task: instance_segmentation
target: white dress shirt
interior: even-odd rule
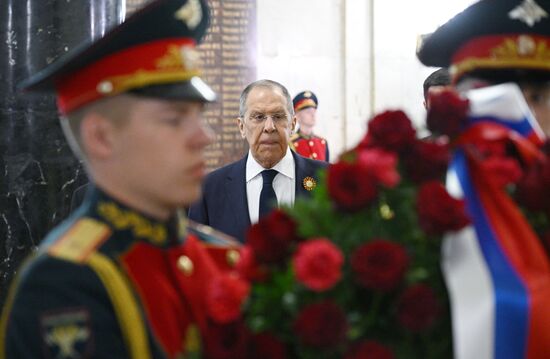
[[[275,177],[273,181],[273,187],[277,198],[278,206],[284,204],[293,206],[295,197],[295,164],[294,159],[289,148],[287,148],[286,154],[272,169],[276,170],[279,172]],[[263,185],[263,181],[261,173],[265,169],[257,162],[249,150],[246,166],[246,181],[247,199],[250,219],[252,224],[258,222],[259,216],[259,203],[260,195]]]

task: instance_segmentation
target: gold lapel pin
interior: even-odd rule
[[[317,184],[314,178],[308,176],[303,179],[303,184],[304,188],[308,191],[312,191],[316,186]]]

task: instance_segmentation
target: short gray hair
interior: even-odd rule
[[[251,83],[243,90],[240,97],[239,112],[239,117],[243,119],[247,110],[246,106],[246,102],[249,94],[254,88],[261,87],[269,88],[274,89],[279,89],[282,93],[286,100],[287,104],[287,109],[291,117],[294,116],[294,112],[293,103],[290,94],[285,86],[275,81],[266,79],[262,79]]]

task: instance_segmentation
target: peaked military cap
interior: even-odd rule
[[[448,67],[454,82],[469,73],[482,73],[503,74],[512,70],[518,70],[522,73],[531,72],[541,75],[550,75],[550,0],[480,0],[447,22],[430,35],[423,36],[417,52],[418,59],[427,66]]]
[[[81,45],[46,68],[20,84],[20,88],[30,91],[56,91],[58,106],[61,112],[68,113],[102,98],[126,92],[152,97],[170,99],[186,99],[207,102],[215,100],[215,92],[200,78],[198,55],[194,46],[200,42],[207,29],[209,21],[209,10],[204,0],[155,0],[133,14],[123,23],[115,27],[97,41]]]
[[[318,101],[316,96],[313,92],[309,91],[304,91],[299,93],[294,97],[293,102],[294,111],[297,112],[303,109],[311,107],[316,108],[318,107]]]

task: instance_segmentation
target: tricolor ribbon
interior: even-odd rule
[[[537,236],[517,206],[504,190],[494,185],[483,171],[480,160],[470,150],[470,145],[482,141],[506,141],[514,144],[523,160],[529,162],[542,155],[533,143],[541,143],[540,131],[534,124],[520,91],[513,85],[507,84],[499,86],[471,91],[468,95],[471,105],[470,124],[456,141],[457,147],[449,170],[447,184],[450,192],[465,199],[467,210],[472,220],[472,226],[446,237],[443,252],[443,267],[451,300],[455,354],[456,359],[540,359],[550,357],[550,262]],[[507,105],[520,104],[507,112],[498,106],[500,98],[507,98]]]

